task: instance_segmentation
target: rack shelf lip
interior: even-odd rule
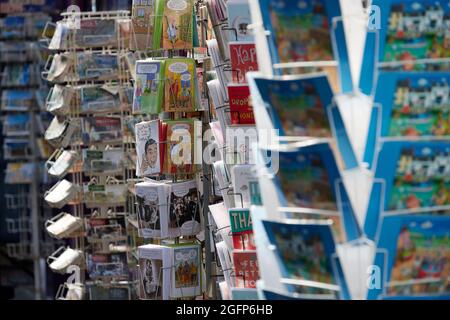
[[[100,238],[92,237],[87,236],[86,238],[89,243],[93,244],[97,244],[107,242],[112,242],[123,241],[128,239],[127,236],[118,236],[107,238],[109,237],[104,238]],[[108,251],[109,252],[100,252],[104,254],[112,253],[116,253],[116,251]],[[117,251],[118,252],[123,252],[121,251]],[[127,251],[122,251],[125,252],[129,252]],[[98,252],[96,253],[101,253],[99,252]]]
[[[137,248],[136,250],[129,251],[131,252],[131,256],[137,260],[135,261],[139,261],[139,256]]]
[[[63,12],[62,11],[61,16],[66,19],[74,16],[78,18],[85,19],[101,18],[106,19],[128,18],[130,18],[130,10],[117,10],[115,11],[98,11],[68,12]]]
[[[31,182],[16,182],[18,183],[5,182],[5,185],[30,185],[33,183]]]
[[[31,161],[35,159],[31,156],[23,156],[19,157],[4,157],[4,160],[7,162],[14,163],[16,162]]]
[[[25,109],[26,108],[21,109],[11,108],[2,108],[1,110],[0,108],[0,112],[11,113],[25,113],[34,112],[39,113],[44,111],[42,110],[37,110],[33,108],[34,109],[29,108]]]
[[[139,225],[137,220],[135,219],[130,218],[132,217],[127,217],[127,221],[129,224],[130,225],[136,228],[137,229],[139,229]]]
[[[3,133],[4,138],[5,137],[12,138],[24,138],[29,137],[33,135],[33,133],[29,132],[24,132],[16,131],[18,132],[11,131],[13,132],[7,132]]]

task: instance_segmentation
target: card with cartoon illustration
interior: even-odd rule
[[[375,95],[375,105],[372,111],[369,133],[364,158],[367,163],[372,164],[374,157],[376,146],[384,140],[419,139],[426,139],[445,138],[450,136],[450,77],[448,73],[440,72],[431,73],[425,72],[414,72],[406,74],[401,72],[380,72]]]
[[[384,251],[385,255],[377,255],[373,265],[380,267],[381,274],[386,280],[380,288],[370,287],[368,299],[422,299],[426,298],[441,299],[448,299],[450,295],[449,283],[450,267],[450,221],[449,216],[437,216],[424,213],[419,215],[403,215],[385,216],[382,221],[380,232],[378,236],[378,249]]]
[[[194,5],[193,0],[157,0],[157,15],[155,21],[154,44],[154,49],[178,50],[189,49],[193,49],[193,43]]]
[[[164,70],[164,61],[156,60],[141,60],[136,62],[136,81],[134,86],[133,107],[133,113],[156,114],[161,112],[164,96],[164,78],[163,74]]]
[[[155,120],[136,124],[135,128],[136,136],[136,147],[137,159],[136,174],[138,177],[155,175],[160,173],[162,169],[160,138],[161,125],[159,120]]]
[[[414,71],[424,71],[433,72],[450,70],[450,25],[450,7],[447,0],[373,0],[372,5],[380,10],[375,18],[379,24],[377,29],[369,30],[366,40],[360,83],[360,87],[365,94],[370,94],[375,84],[377,69],[413,72]],[[376,51],[378,55],[374,56]]]
[[[196,75],[195,61],[193,59],[185,58],[175,58],[171,59],[167,59],[165,63],[165,101],[164,99],[165,106],[164,110],[167,112],[192,112],[197,109],[196,102],[196,96],[197,92],[195,79]]]
[[[201,254],[200,245],[196,244],[183,244],[172,246],[173,253],[172,260],[173,258],[171,297],[173,298],[188,297],[193,297],[201,294]]]
[[[335,0],[305,0],[297,1],[275,0],[260,0],[260,7],[263,27],[271,34],[267,37],[271,64],[276,65],[289,63],[310,62],[339,61],[337,67],[325,68],[321,71],[330,70],[330,75],[337,73],[342,91],[346,92],[351,91],[353,87],[348,60],[348,54],[346,44],[346,38],[342,22],[332,20],[342,16],[340,2]],[[273,66],[275,75],[285,71]],[[311,64],[317,70],[321,68],[317,65]],[[303,72],[307,69],[303,68]]]
[[[198,161],[199,153],[201,149],[197,139],[201,136],[201,122],[193,119],[166,121],[167,127],[167,139],[165,159],[165,172],[172,174],[191,174],[195,172],[197,168],[196,164],[196,160]]]
[[[321,288],[332,293],[344,297],[348,295],[348,291],[343,276],[339,260],[335,255],[335,243],[333,238],[329,221],[301,220],[291,220],[284,223],[279,222],[263,221],[264,227],[271,244],[276,246],[277,259],[281,269],[283,278],[288,280],[289,284],[301,283],[301,281],[309,281],[313,283],[319,283],[325,285]],[[297,293],[320,293],[307,291],[309,286],[305,283],[303,289],[301,285],[296,289]],[[310,284],[311,290],[319,288]]]
[[[271,178],[276,191],[278,211],[286,213],[296,218],[307,218],[316,217],[316,220],[332,220],[335,239],[339,241],[357,239],[360,235],[360,228],[357,223],[353,208],[329,143],[319,142],[315,143],[309,143],[304,146],[287,150],[278,150],[278,165],[276,174]],[[274,197],[269,199],[265,201],[273,201]],[[262,192],[263,196],[263,204],[265,192]]]
[[[450,148],[446,142],[434,140],[435,141],[387,141],[382,143],[379,154],[375,161],[375,178],[368,207],[364,229],[366,234],[371,238],[375,237],[380,217],[384,214],[408,214],[420,212],[431,212],[448,211],[450,207]]]

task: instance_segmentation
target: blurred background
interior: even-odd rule
[[[71,5],[78,5],[82,11],[127,10],[131,7],[131,0],[79,0],[75,1],[53,0],[0,0],[0,69],[1,75],[0,98],[2,96],[0,144],[3,146],[0,167],[0,299],[53,299],[60,284],[64,282],[65,278],[49,271],[45,257],[61,245],[43,232],[36,234],[34,230],[43,230],[38,226],[43,224],[47,218],[53,215],[51,210],[38,195],[44,193],[50,182],[46,176],[31,180],[33,165],[43,165],[49,151],[42,138],[44,130],[48,124],[49,118],[40,106],[44,102],[48,92],[47,83],[40,78],[40,72],[46,60],[45,46],[41,42],[43,32],[47,22],[60,20],[60,15]],[[39,242],[38,248],[33,246]]]

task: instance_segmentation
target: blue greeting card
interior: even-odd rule
[[[338,61],[342,92],[348,92],[353,90],[345,36],[343,24],[338,22],[333,23],[333,19],[341,16],[339,0],[305,0],[297,1],[275,0],[259,0],[264,28],[271,33],[268,38],[271,57],[274,64],[307,61]]]
[[[0,34],[1,38],[5,39],[20,38],[25,36],[25,28],[26,20],[25,16],[16,15],[12,15],[3,19],[2,28],[0,32]]]
[[[333,102],[333,93],[326,74],[321,72],[313,75],[303,76],[295,76],[268,78],[252,75],[248,78],[252,89],[252,95],[257,96],[254,101],[262,101],[267,111],[275,129],[279,130],[280,137],[305,137],[336,138],[341,154],[347,168],[352,168],[358,165],[355,155],[348,136],[339,110]]]
[[[386,139],[395,140],[400,140],[404,138],[437,139],[450,136],[450,124],[449,120],[450,106],[450,74],[441,72],[432,73],[418,72],[409,73],[395,72],[380,72],[375,95],[375,106],[372,113],[364,161],[372,165],[376,151],[377,144]]]
[[[450,31],[450,8],[448,0],[372,0],[372,6],[379,8],[379,14],[373,17],[379,21],[379,29],[371,30],[367,33],[366,43],[360,82],[360,88],[364,94],[371,94],[377,75],[378,68],[407,71],[442,71],[450,69]]]
[[[368,299],[388,299],[392,300],[407,299],[450,299],[450,289],[448,284],[450,257],[450,216],[422,215],[398,215],[384,217],[378,239],[378,249],[380,253],[376,255],[374,265],[379,271],[373,275],[382,278],[370,283],[368,295]]]
[[[387,142],[383,143],[375,165],[375,180],[371,194],[364,229],[368,237],[373,239],[379,223],[379,218],[383,213],[400,214],[429,211],[441,211],[450,209],[450,145],[446,142],[435,141],[431,142],[404,142]]]
[[[29,114],[9,114],[5,116],[4,120],[5,132],[4,132],[6,136],[28,135],[29,133],[30,118]]]
[[[33,91],[27,90],[4,90],[2,94],[2,109],[5,111],[28,111],[32,104],[34,99]]]
[[[337,239],[343,239],[352,240],[358,238],[360,233],[348,195],[344,186],[332,151],[328,143],[318,143],[288,151],[281,151],[278,153],[279,159],[279,169],[275,176],[275,183],[278,191],[278,195],[282,207],[301,208],[307,208],[330,213],[336,213],[335,227],[335,231]]]
[[[296,220],[292,220],[291,222],[283,223],[268,221],[263,221],[264,227],[270,242],[276,249],[278,264],[280,265],[282,274],[282,282],[289,284],[289,290],[296,293],[303,294],[334,294],[344,299],[348,298],[348,291],[339,260],[335,254],[335,244],[330,227],[331,223],[326,221]]]

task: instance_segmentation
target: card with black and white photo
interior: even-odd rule
[[[198,204],[199,198],[197,185],[195,180],[194,180],[170,184],[169,217],[169,236],[171,237],[195,235],[199,233],[201,229],[201,215]]]
[[[168,235],[168,199],[169,193],[167,185],[161,182],[153,181],[145,181],[135,185],[137,201],[137,211],[139,230],[139,236],[146,238],[160,238],[164,235]]]

